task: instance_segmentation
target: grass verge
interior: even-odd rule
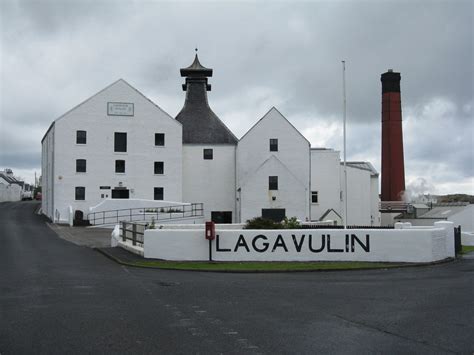
[[[462,247],[461,254],[465,254],[471,252],[473,252],[474,250],[474,246],[467,246],[463,245]]]
[[[283,271],[304,271],[327,270],[373,269],[397,267],[408,265],[401,263],[387,263],[365,262],[184,262],[162,261],[152,260],[154,261],[137,261],[126,264],[134,266],[180,270],[216,271],[236,272]]]

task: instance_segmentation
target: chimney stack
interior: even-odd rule
[[[400,82],[401,78],[400,73],[393,72],[390,68],[387,72],[381,75],[382,89],[382,160],[381,201],[402,201],[405,190],[404,160],[403,147],[402,118],[401,108],[400,87]]]

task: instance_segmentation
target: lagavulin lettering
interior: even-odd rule
[[[345,234],[342,245],[340,238],[338,241],[335,237],[332,240],[330,233],[314,236],[311,234],[291,235],[291,240],[286,241],[280,233],[273,241],[269,241],[268,237],[262,234],[259,234],[253,237],[246,237],[241,233],[232,248],[225,248],[221,247],[220,236],[216,234],[216,252],[244,252],[248,253],[253,252],[260,253],[281,251],[286,253],[291,252],[296,252],[298,253],[308,251],[312,253],[319,253],[323,252],[334,253],[353,253],[359,250],[367,253],[370,252],[370,235],[366,233],[365,238],[360,238],[355,234]]]

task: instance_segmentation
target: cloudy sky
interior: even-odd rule
[[[215,69],[209,98],[211,107],[239,138],[274,105],[308,138],[313,147],[324,147],[342,150],[342,81],[341,60],[346,60],[348,160],[369,160],[380,171],[381,93],[380,74],[391,68],[401,73],[401,82],[406,176],[407,186],[412,193],[474,193],[473,54],[473,1],[334,1],[278,2],[224,1],[207,2],[80,0],[1,0],[0,169],[11,168],[18,175],[32,182],[41,165],[41,139],[52,121],[65,112],[119,78],[125,79],[171,115],[176,116],[185,101],[179,69],[191,64],[197,46],[202,65]]]

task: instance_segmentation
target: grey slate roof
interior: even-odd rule
[[[180,69],[181,76],[185,77],[188,76],[201,76],[212,77],[212,74],[213,70],[209,68],[203,67],[199,61],[197,53],[193,62],[189,67],[188,67]]]
[[[19,180],[18,180],[12,176],[10,176],[2,172],[0,172],[0,177],[1,177],[10,184],[17,184],[21,186],[25,185],[24,184],[24,182]]]
[[[462,211],[465,207],[466,206],[462,206],[456,205],[458,206],[451,206],[435,207],[421,216],[421,218],[446,219],[451,216]]]
[[[183,125],[183,144],[229,144],[236,145],[238,140],[235,136],[209,107],[207,96],[207,91],[211,89],[207,82],[207,77],[212,75],[212,69],[205,68],[200,64],[196,54],[195,60],[192,65],[187,68],[181,69],[181,75],[186,76],[186,82],[185,86],[186,96],[184,106],[175,118]]]

